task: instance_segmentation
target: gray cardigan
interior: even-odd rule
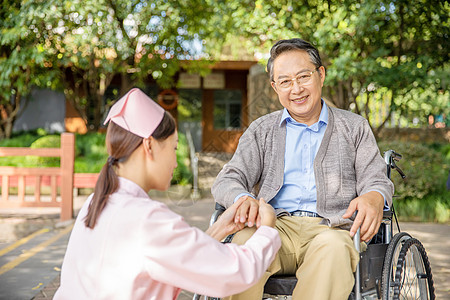
[[[328,124],[321,144],[314,161],[314,169],[317,194],[317,212],[324,217],[323,224],[335,227],[349,228],[352,221],[341,217],[349,206],[350,201],[358,196],[374,190],[381,192],[390,206],[392,202],[393,184],[386,176],[386,164],[380,154],[377,144],[367,120],[356,114],[344,110],[328,107]],[[282,110],[261,117],[253,122],[241,137],[236,151],[231,160],[225,165],[218,175],[212,187],[212,194],[216,202],[226,207],[231,206],[236,196],[242,193],[252,193],[257,199],[263,198],[268,202],[275,196],[283,185],[286,130],[285,121],[280,125]],[[287,214],[286,210],[278,209],[277,216]]]

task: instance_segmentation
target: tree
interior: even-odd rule
[[[370,102],[374,95],[386,88],[390,91],[389,110],[378,129],[382,127],[394,112],[400,109],[395,100],[400,98],[407,99],[413,88],[429,89],[430,75],[441,70],[445,75],[440,78],[434,77],[434,85],[439,87],[443,77],[448,77],[449,43],[449,20],[450,6],[446,1],[426,0],[414,1],[396,0],[388,2],[372,0],[358,2],[352,1],[271,1],[260,0],[258,1],[227,1],[224,10],[232,17],[224,20],[228,30],[227,44],[232,46],[237,37],[244,38],[244,43],[236,46],[248,49],[265,61],[270,48],[276,40],[299,37],[311,42],[319,48],[327,71],[327,78],[325,83],[324,96],[340,108],[349,109],[351,105],[360,114],[370,115]],[[214,53],[221,53],[220,46],[215,47],[214,43],[207,43]]]
[[[180,67],[179,59],[201,58],[195,47],[195,40],[201,41],[201,36],[207,32],[205,23],[212,14],[211,4],[206,0],[185,1],[101,0],[70,1],[52,0],[45,2],[48,10],[40,19],[32,22],[45,25],[39,27],[36,34],[40,44],[46,51],[45,62],[60,71],[64,91],[66,98],[84,119],[89,130],[97,130],[112,101],[123,95],[131,86],[142,85],[150,78],[154,78],[160,87],[167,88],[175,85],[174,76]],[[105,93],[115,76],[120,77],[121,86],[112,99],[105,99]],[[26,5],[30,8],[35,5],[42,6],[42,2],[35,4],[28,1]]]
[[[346,109],[352,108],[370,119],[372,102],[384,98],[388,103],[388,112],[377,126],[381,128],[393,113],[411,111],[418,93],[448,95],[448,86],[445,81],[449,76],[449,22],[450,6],[446,1],[422,0],[411,2],[400,0],[384,2],[378,0],[352,1],[285,0],[275,1],[260,0],[249,1],[182,0],[178,1],[158,0],[73,0],[23,1],[17,4],[9,4],[7,0],[3,0],[0,23],[2,30],[0,38],[1,104],[2,124],[12,124],[19,111],[20,99],[32,85],[61,87],[66,96],[85,121],[90,130],[97,130],[110,104],[132,86],[142,86],[150,79],[155,80],[161,88],[175,86],[175,75],[181,66],[180,60],[246,59],[257,56],[266,62],[268,51],[275,41],[284,38],[300,37],[315,44],[320,49],[327,72],[324,95],[337,106]],[[115,78],[120,78],[121,85],[114,95],[114,99],[107,99],[106,92]],[[199,64],[193,64],[188,65],[199,70]]]
[[[25,18],[22,9],[22,4],[3,0],[0,12],[0,26],[1,30],[0,39],[0,113],[1,117],[0,126],[0,138],[8,138],[11,136],[14,123],[28,102],[28,96],[32,87],[54,87],[54,79],[56,73],[46,68],[44,64],[44,52],[43,48],[39,46],[31,32],[34,29],[29,27],[29,18]],[[29,12],[29,17],[38,12],[34,9]]]

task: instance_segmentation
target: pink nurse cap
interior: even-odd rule
[[[112,106],[104,123],[105,126],[110,120],[124,129],[144,138],[149,138],[160,123],[164,115],[164,109],[161,107],[154,101],[138,88],[133,88]]]

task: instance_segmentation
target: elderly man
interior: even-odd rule
[[[232,241],[241,245],[254,233],[258,217],[258,199],[263,198],[275,208],[278,217],[276,225],[282,241],[282,246],[276,258],[260,282],[242,294],[236,295],[230,299],[262,299],[264,282],[273,274],[296,274],[298,282],[293,294],[293,299],[347,299],[354,284],[353,273],[359,260],[359,256],[353,245],[351,238],[360,226],[362,241],[368,241],[375,235],[381,222],[384,207],[392,203],[393,185],[385,173],[385,164],[367,120],[356,114],[327,106],[321,97],[325,73],[318,50],[308,42],[300,39],[278,41],[271,49],[267,67],[272,85],[284,109],[264,116],[254,121],[242,136],[234,156],[221,170],[212,188],[212,192],[216,202],[228,208],[241,197],[246,198],[235,215],[235,221],[248,225],[236,234]]]

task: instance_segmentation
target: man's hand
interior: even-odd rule
[[[350,230],[350,234],[352,237],[355,235],[358,228],[361,227],[360,233],[362,241],[366,241],[367,242],[377,233],[382,220],[383,215],[384,201],[383,197],[379,192],[371,191],[352,200],[346,212],[342,217],[345,218],[349,218],[353,215],[355,211],[358,211],[356,217],[352,226]]]
[[[210,227],[206,231],[210,236],[220,241],[227,236],[234,233],[239,230],[244,228],[244,223],[236,223],[235,220],[236,211],[244,201],[244,197],[241,197],[230,207],[223,212],[219,217],[217,221]]]
[[[244,225],[247,222],[248,227],[251,227],[260,222],[260,218],[258,213],[259,211],[259,201],[249,196],[243,196],[239,198],[237,202],[242,199],[243,203],[239,206],[235,215],[235,223],[240,223]]]

